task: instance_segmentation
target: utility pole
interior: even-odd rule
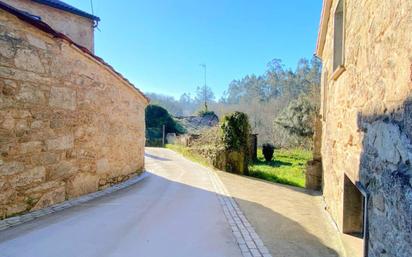
[[[165,135],[166,137],[165,132],[165,125],[163,125],[162,128],[162,145],[164,148],[165,144]]]
[[[204,104],[206,113],[208,111],[207,102],[207,85],[206,76],[207,68],[206,64],[200,64],[200,66],[204,68]]]

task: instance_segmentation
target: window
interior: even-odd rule
[[[338,4],[335,11],[334,18],[334,27],[333,50],[333,69],[334,73],[337,72],[341,75],[344,63],[344,0],[339,0]],[[340,72],[338,71],[341,70]]]

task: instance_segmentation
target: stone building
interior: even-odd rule
[[[322,76],[321,137],[320,150],[323,168],[322,187],[326,208],[344,237],[361,238],[364,244],[363,253],[367,256],[412,256],[412,122],[412,1],[394,0],[369,1],[365,0],[324,0],[316,54],[323,62]]]
[[[29,13],[35,17],[39,18],[55,30],[64,34],[77,44],[86,48],[92,52],[94,52],[94,28],[100,20],[99,17],[89,14],[65,3],[59,0],[1,0],[5,3],[18,9]]]
[[[127,80],[101,59],[93,54],[93,25],[99,19],[56,1],[35,0],[31,1],[15,0],[7,0],[9,4],[0,1],[0,218],[45,207],[87,193],[92,192],[127,179],[140,173],[144,167],[144,150],[145,136],[144,110],[149,100]]]

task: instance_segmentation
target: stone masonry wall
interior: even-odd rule
[[[110,185],[124,180],[141,172],[144,167],[144,111],[147,101],[140,93],[105,66],[90,57],[64,40],[56,39],[6,12],[0,10],[0,203],[0,218],[31,210],[37,209],[106,187]]]
[[[30,13],[37,16],[40,16],[43,21],[48,24],[54,29],[66,35],[78,44],[85,47],[93,52],[94,50],[94,30],[93,26],[94,24],[92,20],[71,13],[29,0],[3,0],[1,1],[16,8]]]
[[[324,198],[329,212],[341,230],[343,223],[343,182],[345,173],[353,182],[360,181],[370,193],[369,209],[369,256],[412,256],[412,171],[411,167],[412,153],[412,109],[410,99],[412,95],[411,67],[412,59],[412,1],[392,0],[369,1],[365,0],[345,0],[345,72],[335,81],[331,78],[333,55],[333,15],[338,1],[334,0],[332,6],[324,51],[322,52],[323,66],[322,96],[324,108],[323,121],[322,155],[324,174],[323,188]]]

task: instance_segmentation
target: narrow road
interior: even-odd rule
[[[168,150],[151,148],[146,150],[146,168],[151,175],[135,185],[107,196],[93,200],[85,204],[62,211],[4,231],[0,232],[0,257],[7,257],[118,257],[207,257],[235,257],[243,255],[216,194],[208,171]]]

